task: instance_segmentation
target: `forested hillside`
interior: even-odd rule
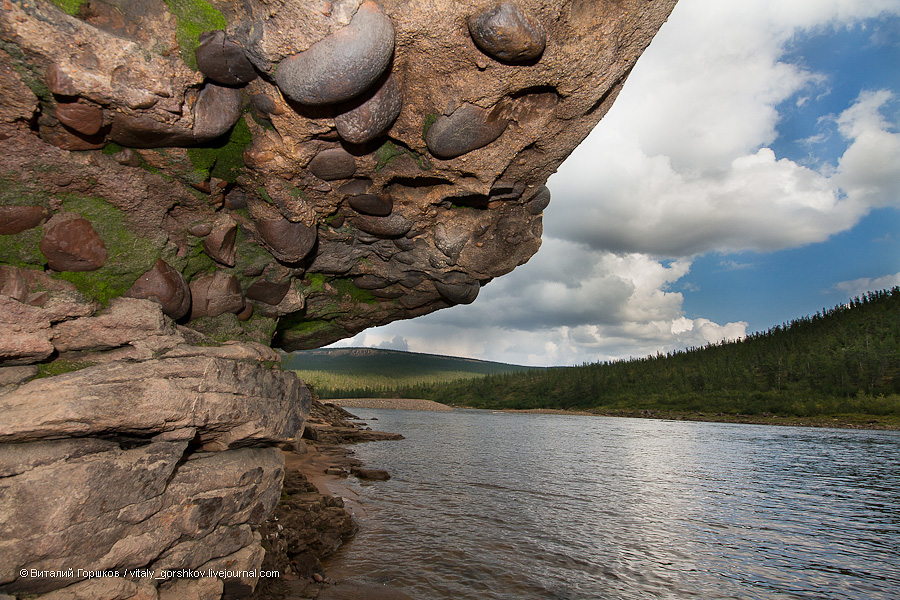
[[[412,386],[394,390],[399,396],[425,398],[451,404],[490,408],[540,408],[705,411],[728,414],[817,416],[856,413],[900,416],[900,287],[872,293],[848,303],[739,340],[639,359],[498,375],[437,385]]]
[[[335,348],[299,351],[286,355],[282,362],[282,369],[292,370],[302,379],[311,384],[322,398],[370,397],[384,394],[402,386],[433,384],[494,374],[526,371],[528,367],[457,357],[373,348]]]

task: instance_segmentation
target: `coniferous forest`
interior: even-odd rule
[[[733,341],[642,358],[569,367],[546,368],[446,382],[376,390],[333,390],[338,396],[387,396],[429,399],[449,404],[483,408],[531,409],[536,408],[591,409],[612,414],[631,414],[642,411],[713,413],[728,415],[774,415],[800,417],[858,414],[900,419],[900,288],[869,293],[851,302]]]

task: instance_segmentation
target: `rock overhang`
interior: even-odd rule
[[[549,201],[546,179],[607,111],[636,60],[673,7],[673,0],[617,2],[409,2],[405,0],[247,3],[242,13],[225,1],[87,3],[68,15],[49,2],[18,0],[3,14],[0,32],[6,96],[12,96],[0,118],[7,151],[0,161],[7,192],[0,196],[3,211],[32,210],[35,227],[0,237],[0,262],[45,271],[74,283],[83,293],[104,303],[121,294],[176,304],[167,314],[216,338],[262,341],[290,350],[320,346],[374,326],[473,301],[482,285],[526,262],[540,248],[541,214]],[[65,220],[97,234],[62,237],[68,262],[47,256],[57,223]],[[184,310],[185,296],[196,308]]]

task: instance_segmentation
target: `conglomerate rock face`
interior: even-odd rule
[[[608,110],[635,62],[672,9],[675,0],[462,0],[3,0],[0,23],[0,592],[39,594],[48,600],[157,600],[237,598],[253,590],[264,553],[256,529],[272,512],[282,487],[283,458],[276,446],[299,439],[309,412],[311,392],[291,373],[280,371],[273,346],[290,350],[320,346],[374,326],[474,301],[483,285],[526,262],[540,247],[541,214],[551,201],[546,179]]]
[[[167,302],[167,314],[218,339],[250,339],[288,349],[317,347],[374,326],[475,300],[481,286],[528,260],[540,248],[541,213],[549,198],[545,180],[607,111],[636,60],[669,13],[675,0],[519,0],[515,2],[424,0],[282,0],[235,2],[228,0],[8,0],[0,14],[0,263],[49,272],[102,304],[121,294]]]

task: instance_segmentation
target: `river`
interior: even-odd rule
[[[330,577],[338,578],[363,575],[406,592],[419,600],[480,599],[512,600],[737,599],[812,599],[900,600],[900,432],[846,430],[462,410],[446,412],[350,409],[376,429],[401,432],[406,440],[355,445],[353,453],[369,467],[389,469],[392,480],[374,483],[349,482],[351,494],[358,495],[360,533],[325,565]]]

